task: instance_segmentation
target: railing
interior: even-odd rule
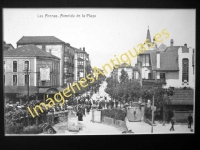
[[[166,84],[166,79],[164,78],[162,79],[143,79],[143,82],[150,82],[158,84]]]
[[[159,83],[164,84],[162,83],[166,84],[166,79],[164,78],[160,79],[157,79],[155,83]]]
[[[50,82],[38,82],[38,86],[52,86],[52,83]]]

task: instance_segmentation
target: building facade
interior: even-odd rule
[[[74,81],[74,68],[75,64],[74,66],[75,62],[74,57],[75,57],[75,53],[74,49],[69,45],[71,44],[66,43],[65,45],[64,60],[64,76],[63,74],[64,80],[64,87],[69,87]]]
[[[23,36],[17,43],[17,47],[20,47],[29,44],[33,44],[39,48],[59,58],[60,58],[60,79],[59,83],[62,88],[64,85],[64,64],[65,46],[65,42],[53,36]]]
[[[148,50],[147,50],[143,53],[139,54],[137,58],[137,62],[136,67],[140,66],[141,70],[141,75],[144,83],[145,80],[146,82],[151,81],[155,81],[155,83],[159,84],[164,88],[175,87],[173,88],[185,87],[189,87],[194,88],[195,84],[194,77],[194,51],[191,47],[187,47],[187,44],[186,44],[182,46],[174,46],[174,42],[172,38],[169,44],[171,45],[167,47],[166,45],[162,44],[157,48],[158,47]],[[134,71],[135,75],[135,78],[137,78],[139,72],[136,70]]]
[[[126,63],[121,64],[123,65],[114,65],[118,67],[119,68],[113,68],[112,76],[114,80],[120,82],[121,71],[124,69],[125,72],[127,72],[128,76],[129,79],[133,79],[133,67],[129,65],[128,67]]]
[[[28,94],[28,90],[29,88],[30,95],[34,93],[34,99],[44,100],[46,91],[51,88],[56,88],[59,86],[60,82],[60,60],[59,58],[44,51],[34,45],[26,45],[15,49],[4,52],[4,87],[5,98],[12,101],[19,101],[18,97],[17,99],[17,94],[24,94],[24,95]]]
[[[87,74],[91,73],[91,66],[90,62],[91,63],[89,58],[89,54],[86,52],[84,46],[82,51],[81,47],[80,49],[74,48],[75,52],[74,59],[74,81],[77,82],[82,78],[84,78],[88,75]]]

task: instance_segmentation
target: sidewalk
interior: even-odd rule
[[[193,132],[195,131],[191,132],[187,125],[183,124],[183,125],[178,124],[176,125],[175,123],[174,127],[175,131],[170,131],[169,129],[171,128],[171,124],[165,124],[165,126],[162,125],[162,123],[156,122],[155,121],[156,125],[157,126],[153,126],[153,134],[166,134],[170,133],[168,134],[181,133],[195,133]],[[151,134],[151,125],[148,124],[144,122],[129,122],[127,118],[126,123],[128,130],[132,130],[134,133],[139,134]],[[194,129],[193,125],[192,128],[193,129]]]
[[[122,130],[118,128],[100,123],[95,123],[91,122],[92,114],[91,110],[90,113],[83,117],[83,121],[79,121],[78,123],[80,127],[80,128],[79,132],[69,132],[67,129],[67,124],[66,122],[62,122],[55,125],[53,127],[56,131],[57,132],[56,135],[88,135],[103,135],[118,134],[122,134]]]

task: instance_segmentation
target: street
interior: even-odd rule
[[[90,134],[88,135],[105,134],[103,135],[110,134],[122,134],[123,130],[122,129],[111,126],[101,123],[97,123],[91,122],[92,117],[92,113],[90,110],[90,113],[83,117],[83,121],[79,121],[78,123],[80,128],[79,132],[69,132],[67,129],[67,124],[66,122],[62,122],[55,125],[53,127],[56,131],[59,136],[59,134],[72,135],[85,135]],[[169,133],[194,133],[194,131],[192,132],[190,130],[187,125],[188,124],[175,124],[174,129],[175,127],[175,131],[170,131],[171,124],[166,123],[164,127],[162,124],[157,121],[155,121],[156,125],[157,126],[153,126],[153,133],[156,134]],[[128,130],[133,130],[131,131],[135,133],[133,134],[151,134],[151,126],[148,124],[144,122],[129,122],[126,118],[126,123]],[[92,99],[95,100],[96,100],[97,95],[104,96],[106,95],[109,101],[110,99],[110,98],[107,93],[104,92],[104,90],[106,86],[107,83],[104,81],[99,90],[99,94],[93,94]],[[194,129],[193,127],[192,125],[192,129]]]

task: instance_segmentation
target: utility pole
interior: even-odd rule
[[[154,116],[154,93],[153,96],[153,100],[152,113],[152,124],[151,133],[153,133],[153,128]]]
[[[26,70],[23,70],[26,72],[27,78],[28,82],[27,80],[27,106],[29,103],[29,65],[25,64],[28,66],[26,66]],[[29,114],[28,116],[28,127],[29,125]]]

